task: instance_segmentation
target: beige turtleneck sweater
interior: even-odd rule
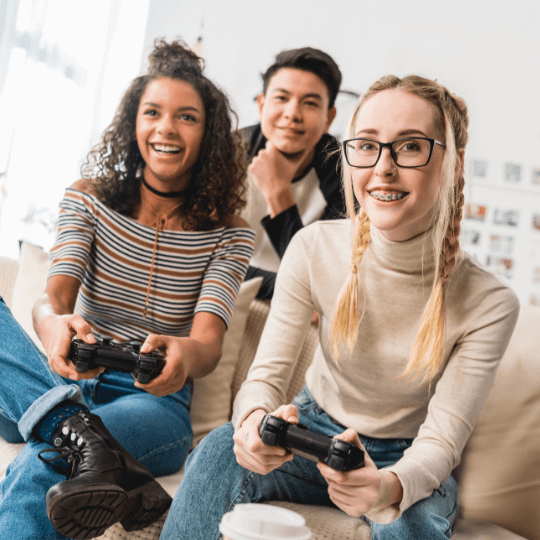
[[[360,269],[365,288],[360,294],[359,307],[365,306],[357,344],[351,354],[345,346],[338,361],[331,353],[329,332],[334,305],[350,269],[350,220],[318,222],[299,231],[289,246],[279,269],[271,311],[253,365],[234,403],[233,421],[237,429],[252,411],[260,407],[270,413],[284,403],[286,390],[314,308],[320,313],[320,343],[306,377],[306,384],[318,404],[338,422],[364,435],[377,438],[416,438],[402,459],[388,469],[398,475],[405,492],[401,505],[367,513],[368,517],[380,523],[391,522],[414,503],[429,496],[451,473],[478,418],[491,386],[498,364],[506,349],[518,316],[519,304],[514,292],[463,252],[461,262],[451,277],[446,294],[446,343],[440,376],[429,383],[417,383],[408,378],[399,379],[408,360],[424,307],[430,295],[434,272],[434,261],[430,231],[405,242],[391,242],[372,226],[372,243],[366,251]]]

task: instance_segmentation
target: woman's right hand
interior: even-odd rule
[[[89,379],[94,377],[106,368],[101,367],[84,373],[77,372],[74,365],[69,358],[69,354],[72,338],[76,337],[91,345],[96,342],[90,325],[79,315],[73,313],[76,300],[80,286],[80,281],[72,276],[60,275],[54,275],[49,278],[45,292],[36,302],[32,311],[34,328],[43,345],[52,371],[63,377],[73,380]]]
[[[277,468],[285,462],[293,459],[293,454],[278,446],[270,446],[263,443],[259,435],[259,427],[263,417],[267,414],[263,409],[257,409],[250,414],[244,421],[233,437],[234,443],[234,451],[238,464],[245,468],[257,473],[265,475]],[[284,419],[294,424],[299,422],[297,409],[294,405],[290,404],[281,406],[271,414]]]
[[[89,324],[79,315],[75,314],[63,315],[49,314],[40,319],[40,336],[52,371],[63,377],[73,380],[89,379],[94,377],[106,368],[101,367],[81,373],[77,372],[73,363],[69,358],[69,354],[72,338],[76,337],[87,343],[94,344],[96,340]]]

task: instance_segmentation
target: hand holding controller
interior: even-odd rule
[[[160,373],[165,363],[164,356],[156,350],[146,354],[140,353],[141,343],[134,341],[127,343],[114,343],[111,338],[105,338],[96,340],[96,344],[89,344],[79,339],[72,339],[69,356],[78,372],[85,372],[100,366],[134,374],[133,375],[140,384],[147,384]]]
[[[364,451],[353,444],[337,439],[328,437],[311,432],[301,425],[294,425],[283,419],[275,416],[267,415],[262,419],[259,429],[259,434],[263,443],[272,446],[281,446],[293,453],[315,461],[321,461],[333,469],[340,471],[347,471],[364,466]]]

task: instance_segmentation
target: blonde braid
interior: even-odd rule
[[[451,273],[456,265],[456,258],[459,251],[459,238],[461,231],[461,222],[463,213],[464,199],[463,191],[464,187],[464,178],[461,176],[455,188],[455,204],[453,213],[449,221],[441,252],[441,258],[439,266],[439,279],[443,286],[448,282]]]
[[[418,376],[423,373],[423,380],[432,380],[437,374],[443,354],[445,333],[445,323],[446,303],[445,286],[457,263],[457,257],[459,253],[459,239],[464,202],[463,190],[464,186],[464,178],[461,176],[455,189],[455,202],[451,216],[449,220],[442,246],[437,273],[438,278],[435,283],[422,317],[417,335],[413,344],[409,360],[402,377],[409,375]]]
[[[334,357],[339,357],[339,346],[342,341],[346,342],[350,350],[354,349],[358,335],[358,329],[361,318],[359,314],[358,298],[359,292],[358,282],[361,281],[363,290],[364,286],[359,270],[362,258],[371,241],[370,220],[366,213],[362,210],[360,214],[353,219],[353,232],[350,274],[341,291],[333,313],[331,332],[331,344]]]

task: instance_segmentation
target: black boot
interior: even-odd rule
[[[39,458],[47,462],[68,456],[69,469],[67,479],[49,488],[46,499],[48,517],[57,531],[66,536],[77,540],[94,538],[103,534],[106,529],[119,521],[126,531],[139,530],[153,523],[170,507],[172,499],[154,478],[151,473],[125,450],[112,436],[103,424],[99,416],[82,411],[63,421],[56,429],[52,439],[55,449],[41,450]],[[58,458],[46,459],[41,457],[42,452],[59,452]]]

